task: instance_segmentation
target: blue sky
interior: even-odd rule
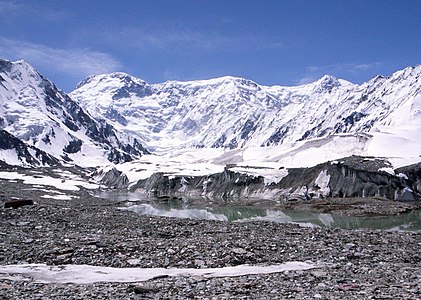
[[[359,84],[378,74],[389,75],[396,70],[421,63],[421,0],[392,1],[388,0],[309,1],[269,0],[212,0],[208,1],[156,0],[101,0],[56,0],[18,1],[0,0],[0,58],[12,60],[25,59],[67,92],[73,90],[76,84],[88,75],[118,71],[126,72],[152,83],[174,80],[204,79],[228,75],[244,77],[265,85],[294,85],[310,82],[328,74]]]

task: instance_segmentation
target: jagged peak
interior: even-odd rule
[[[20,60],[12,62],[12,61],[4,59],[0,59],[0,70],[4,71],[9,72],[13,70],[19,70],[21,73],[24,69],[27,72],[32,73],[39,74],[36,70],[31,64],[24,60]]]
[[[421,65],[418,65],[414,66],[410,66],[398,71],[394,72],[390,77],[392,80],[396,78],[397,79],[402,79],[406,78],[410,76],[415,76],[421,74]]]
[[[325,74],[327,75],[322,76],[317,82],[322,83],[330,83],[339,84],[339,82],[337,78],[331,75]]]
[[[0,71],[9,71],[9,70],[13,65],[13,63],[11,61],[3,59],[0,59]]]

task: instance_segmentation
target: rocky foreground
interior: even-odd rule
[[[377,230],[350,230],[311,228],[303,228],[295,225],[264,222],[254,222],[232,223],[142,216],[132,212],[116,209],[121,204],[105,199],[95,198],[85,192],[77,192],[75,200],[67,201],[41,198],[39,193],[18,182],[12,183],[0,180],[0,265],[31,263],[45,263],[49,265],[83,264],[118,267],[149,267],[200,268],[234,266],[242,264],[269,265],[293,261],[311,262],[321,267],[304,271],[288,271],[274,274],[216,278],[192,277],[161,277],[140,283],[50,284],[36,282],[30,278],[19,279],[16,275],[0,274],[0,299],[289,299],[419,299],[421,295],[421,234],[413,232],[393,232]],[[18,195],[22,199],[33,198],[36,204],[13,209],[4,207],[5,200]]]

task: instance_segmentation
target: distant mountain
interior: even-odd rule
[[[378,131],[380,126],[421,126],[421,65],[396,72],[389,77],[378,76],[360,86],[331,76],[325,76],[316,82],[300,86],[286,87],[278,86],[266,87],[246,79],[230,77],[184,82],[170,81],[160,84],[149,84],[142,80],[123,73],[115,73],[92,76],[82,81],[70,96],[96,118],[103,118],[117,128],[143,141],[152,149],[160,150],[179,148],[223,147],[232,149],[253,146],[266,146],[324,137],[334,134]]]
[[[20,165],[50,165],[61,161],[65,161],[87,165],[96,165],[106,162],[120,163],[138,158],[146,151],[137,139],[118,131],[104,119],[99,117],[94,118],[67,95],[58,89],[53,83],[37,72],[34,68],[24,61],[12,62],[5,60],[0,60],[0,133],[1,137],[0,148],[0,159],[8,163]]]
[[[43,164],[50,160],[38,156],[44,153],[60,161],[68,161],[84,165],[101,165],[109,162],[118,163],[134,160],[148,152],[143,145],[154,152],[169,152],[175,149],[208,147],[233,149],[260,146],[282,145],[347,133],[366,133],[385,132],[382,128],[398,128],[403,132],[411,132],[405,138],[413,141],[419,138],[418,131],[421,125],[421,66],[412,67],[396,72],[389,77],[377,76],[364,84],[358,85],[328,75],[308,85],[288,87],[277,86],[267,87],[246,79],[230,77],[184,82],[170,81],[159,84],[151,84],[124,73],[114,73],[91,76],[82,81],[73,92],[66,95],[25,61],[12,62],[0,59],[0,128],[5,136],[16,138],[39,155],[23,156],[22,152],[10,151],[15,142],[3,142],[0,151],[0,159],[31,164]],[[371,139],[367,138],[360,147],[367,147]],[[395,130],[394,135],[401,134]]]

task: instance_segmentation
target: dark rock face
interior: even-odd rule
[[[352,112],[350,115],[343,119],[335,125],[334,132],[336,133],[349,132],[354,125],[355,124],[363,119],[367,115],[360,112]],[[371,128],[366,128],[369,129]]]
[[[402,177],[392,175],[388,173],[378,170],[384,167],[390,167],[387,163],[381,159],[367,158],[352,156],[338,161],[337,163],[326,163],[307,169],[301,169],[301,176],[292,176],[292,170],[288,170],[290,174],[279,183],[283,187],[294,184],[292,182],[300,182],[299,178],[307,178],[307,180],[301,180],[306,186],[310,188],[312,183],[311,178],[315,178],[316,174],[320,174],[321,171],[326,170],[326,174],[330,176],[328,187],[330,191],[327,195],[322,195],[329,197],[382,197],[394,200],[404,200],[399,197],[400,194],[407,190],[411,183]],[[283,180],[288,180],[291,175],[291,181],[286,185]],[[414,194],[414,199],[418,199],[419,195]],[[315,187],[313,184],[313,191]]]
[[[257,194],[265,188],[263,177],[257,177],[236,173],[225,168],[224,172],[205,176],[188,177],[184,176],[169,177],[161,173],[156,173],[147,179],[139,181],[136,185],[131,188],[133,191],[137,190],[148,194],[155,197],[167,197],[174,198],[183,196],[196,197],[204,196],[218,198],[226,198],[247,197],[255,193]]]
[[[421,199],[421,163],[417,163],[419,164],[416,164],[396,169],[396,173],[401,174],[401,177],[407,181],[409,185],[409,188],[412,190],[416,197],[414,198],[419,199]]]
[[[101,170],[94,173],[93,176],[98,178],[101,183],[106,185],[107,186],[115,188],[124,189],[128,187],[129,183],[129,181],[126,175],[119,171],[115,168],[110,169],[112,170],[107,171],[103,171]]]
[[[289,127],[285,126],[286,127],[282,126],[275,131],[268,140],[265,145],[261,145],[263,146],[267,146],[274,145],[281,143],[285,136],[289,131]]]
[[[47,153],[33,146],[28,145],[23,142],[6,131],[0,128],[0,149],[5,150],[12,150],[16,151],[16,154],[19,159],[27,164],[34,166],[45,165],[58,165],[59,161],[54,157]],[[32,150],[31,152],[28,150]]]
[[[106,113],[105,117],[109,118],[109,119],[117,122],[125,126],[128,124],[128,123],[127,119],[122,116],[119,112],[111,107],[110,107]]]
[[[70,141],[68,145],[64,148],[64,152],[69,153],[76,153],[80,151],[83,143],[80,139],[75,139],[71,141]]]
[[[178,176],[170,177],[158,172],[146,180],[140,180],[132,189],[158,197],[166,196],[171,197],[178,197],[182,196],[199,197],[199,196],[221,198],[255,198],[253,197],[276,199],[287,201],[296,199],[303,200],[318,199],[328,197],[346,198],[351,197],[380,197],[395,200],[416,200],[420,199],[419,189],[414,189],[414,179],[406,179],[402,176],[395,176],[378,169],[388,167],[388,163],[380,159],[368,158],[353,156],[334,162],[328,162],[309,168],[302,168],[288,169],[288,175],[277,183],[265,184],[264,178],[234,172],[227,167],[224,172],[205,176],[188,177]]]

